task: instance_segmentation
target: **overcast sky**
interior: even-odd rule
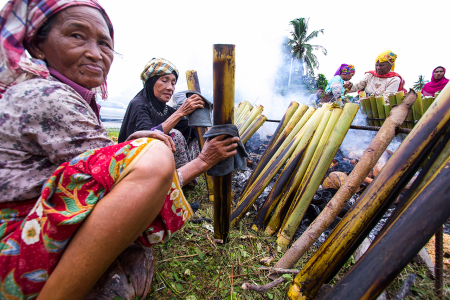
[[[324,29],[324,33],[311,42],[323,46],[329,51],[327,56],[316,53],[321,67],[316,73],[323,73],[329,80],[341,63],[355,64],[356,73],[352,81],[356,82],[363,77],[365,71],[374,70],[375,58],[381,51],[390,49],[398,55],[395,69],[406,81],[407,89],[422,74],[429,81],[433,68],[439,65],[450,68],[450,41],[448,32],[450,20],[447,16],[450,6],[450,0],[404,1],[303,1],[298,0],[254,1],[245,0],[229,1],[171,0],[167,1],[133,0],[101,0],[102,4],[112,20],[115,31],[115,50],[122,56],[116,56],[108,77],[110,100],[128,102],[143,87],[138,77],[146,63],[153,57],[164,57],[176,65],[181,74],[177,86],[178,91],[186,88],[185,71],[192,69],[198,71],[202,93],[212,93],[212,44],[236,44],[236,99],[266,105],[265,113],[270,118],[280,117],[292,99],[280,99],[273,95],[273,77],[280,64],[280,43],[290,33],[289,21],[299,17],[310,17],[309,30]]]

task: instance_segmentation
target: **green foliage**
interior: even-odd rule
[[[426,81],[423,75],[419,75],[418,81],[414,82],[413,85],[413,89],[416,91],[421,91],[424,86],[427,82],[429,82],[427,79]]]
[[[322,88],[324,91],[327,85],[328,85],[328,81],[325,76],[324,74],[320,73],[319,73],[317,77],[317,88]]]

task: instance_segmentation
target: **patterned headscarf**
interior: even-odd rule
[[[341,75],[355,74],[355,69],[354,65],[342,64],[341,64],[340,68],[335,72],[334,76]]]
[[[376,62],[380,62],[380,63],[388,61],[391,65],[391,71],[394,71],[395,67],[395,60],[396,62],[397,55],[395,54],[390,50],[386,50],[379,54],[376,59]]]
[[[96,0],[10,0],[0,12],[0,98],[9,87],[34,77],[39,76],[46,78],[49,76],[49,72],[44,62],[36,59],[30,59],[25,52],[26,48],[39,29],[49,17],[62,10],[71,6],[84,5],[96,8],[104,12],[104,10]],[[94,91],[99,89],[104,99],[107,97],[106,82]],[[108,20],[112,28],[110,20]]]
[[[175,73],[174,74],[178,80],[178,78],[179,74],[177,68],[169,61],[163,58],[152,58],[146,65],[143,71],[140,76],[140,79],[143,81],[144,85],[146,81],[150,78],[154,76],[158,76]]]

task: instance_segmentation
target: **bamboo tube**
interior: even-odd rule
[[[413,109],[413,115],[414,121],[418,122],[423,115],[423,106],[421,92],[419,92],[421,91],[417,92],[417,98],[414,104]]]
[[[197,73],[197,71],[193,70],[189,70],[187,71],[186,72],[186,77],[188,88],[188,90],[193,90],[199,92],[197,93],[201,93],[201,90]],[[213,191],[213,181],[211,176],[208,176],[205,172],[204,174],[208,192],[208,197],[211,202],[215,201],[214,200]],[[197,134],[199,140],[200,150],[203,148],[204,142],[203,136],[206,131],[207,130],[203,127],[195,127]]]
[[[289,207],[302,180],[310,162],[313,155],[317,152],[321,152],[323,148],[318,148],[316,147],[315,151],[309,151],[309,148],[307,151],[308,158],[304,160],[305,162],[300,165],[294,176],[284,190],[285,190],[284,194],[280,196],[279,200],[275,199],[275,201],[279,202],[275,210],[266,227],[265,232],[268,235],[272,235],[278,231],[281,225],[282,219]],[[325,129],[325,133],[332,132],[334,126],[341,115],[342,109],[334,109]],[[264,220],[264,224],[268,221]]]
[[[235,123],[239,121],[244,115],[244,114],[250,110],[251,110],[252,106],[251,105],[248,101],[244,101],[241,108],[238,113],[239,113],[235,119]]]
[[[235,120],[235,124],[237,125],[241,123],[242,121],[248,114],[253,108],[249,103],[248,105],[244,107],[242,111],[237,120]]]
[[[390,105],[386,105],[384,106],[385,110],[385,115],[386,119],[388,117],[390,112],[391,112],[391,108],[392,109]]]
[[[287,213],[278,236],[277,243],[280,246],[286,248],[290,242],[307,209],[331,163],[345,136],[359,108],[358,104],[348,103],[344,107],[342,113],[333,130],[324,134],[319,144],[319,149],[323,146],[323,151],[317,151],[311,161],[306,172],[295,197]]]
[[[404,92],[402,91],[398,92],[395,95],[397,105],[400,105],[402,103],[404,96]],[[402,123],[402,128],[408,128],[407,124],[405,121],[403,125]]]
[[[264,123],[267,119],[267,117],[263,115],[260,115],[257,119],[246,132],[242,135],[241,139],[242,143],[246,143],[253,135]]]
[[[397,105],[397,103],[396,99],[395,94],[390,94],[388,97],[389,103],[391,107],[392,108]]]
[[[366,107],[367,117],[370,118],[368,119],[373,118],[373,113],[371,103],[369,98],[367,98],[363,100],[365,104]],[[375,126],[375,124],[374,120],[368,120],[369,125],[371,126]]]
[[[368,99],[370,100],[371,110],[372,110],[373,118],[379,118],[378,112],[377,105],[375,97],[376,96],[372,96]],[[374,120],[374,125],[378,127],[380,127],[380,121],[376,120]]]
[[[238,128],[239,129],[250,116],[252,113],[254,109],[252,106],[248,111],[245,112],[245,115],[243,115],[240,121],[236,123],[235,123]]]
[[[214,125],[229,124],[233,124],[234,112],[235,74],[235,45],[214,44],[213,49],[213,90],[214,100],[213,117]],[[222,176],[213,176],[214,196],[214,237],[217,239],[222,239],[225,244],[228,240],[229,228],[230,224],[232,184],[232,173]]]
[[[344,257],[349,256],[350,249],[353,247],[360,235],[363,236],[363,232],[372,228],[366,228],[371,221],[380,213],[384,213],[384,209],[379,212],[381,206],[388,207],[394,200],[403,187],[414,174],[428,154],[430,149],[441,134],[444,127],[450,119],[450,85],[444,89],[439,97],[440,101],[435,101],[389,160],[378,175],[333,231],[328,238],[318,249],[295,278],[294,285],[290,287],[290,293],[296,300],[295,295],[300,295],[308,299],[313,299],[318,290],[325,280],[334,272],[337,265],[341,264]],[[386,201],[390,194],[390,201]]]
[[[239,134],[242,134],[250,125],[263,111],[263,106],[259,105],[258,106],[254,108],[251,112],[250,116],[244,121],[242,126],[239,129]]]
[[[408,111],[412,106],[416,96],[414,92],[409,92],[401,105],[394,107],[375,137],[366,150],[358,163],[349,175],[347,179],[320,214],[310,225],[307,229],[275,265],[275,268],[284,268],[288,269],[292,268],[303,255],[332,223],[347,203],[350,198],[355,194],[366,177],[374,167],[381,156],[395,137],[396,128],[400,128],[406,118]]]
[[[293,138],[312,115],[316,108],[309,108],[305,105],[301,104],[290,119],[289,121],[276,140],[272,137],[271,142],[262,156],[257,166],[252,173],[250,177],[247,181],[243,189],[241,195],[241,199],[248,190],[248,188],[252,185],[263,169],[263,168],[267,166],[272,158],[275,159],[274,155],[277,151],[280,148],[284,149],[287,145]]]
[[[448,181],[450,180],[450,160],[448,156],[445,161],[430,179],[424,183],[423,187],[409,203],[402,213],[392,220],[392,223],[384,227],[370,247],[357,263],[337,284],[326,296],[325,300],[340,299],[375,299],[404,268],[414,257],[448,218],[450,214]]]
[[[366,104],[362,101],[363,99],[364,98],[360,98],[360,102],[359,100],[361,111],[362,113],[367,115],[367,113],[365,105]]]
[[[425,113],[433,102],[434,100],[434,98],[432,97],[425,97],[422,99],[423,103],[423,112]]]
[[[376,97],[376,104],[378,112],[378,115],[380,119],[386,119],[385,108],[385,101],[383,96],[379,96],[381,97]],[[383,125],[384,121],[380,121],[380,125]]]
[[[309,141],[317,127],[325,111],[329,109],[330,105],[329,104],[317,110],[295,137],[287,146],[284,150],[280,150],[280,155],[275,155],[273,162],[267,165],[252,185],[248,188],[248,192],[242,196],[237,208],[233,212],[231,216],[231,223],[233,227],[244,215],[253,204],[279,170],[289,158],[299,155],[300,152],[304,152]]]
[[[235,119],[236,121],[241,112],[243,108],[246,104],[246,102],[249,103],[246,101],[242,102],[239,102],[237,108],[235,110]]]
[[[242,133],[239,133],[240,137],[241,137],[241,141],[242,141],[242,137],[249,128],[254,125],[257,121],[262,115],[263,114],[259,114],[259,115],[255,117],[248,127],[247,126],[246,130],[242,131]]]
[[[315,152],[320,139],[328,123],[333,112],[338,112],[339,114],[340,109],[334,109],[334,110],[326,111],[311,141],[307,147],[307,149],[303,157],[299,158],[291,158],[286,164],[285,168],[279,176],[277,180],[263,205],[259,211],[253,223],[252,228],[256,231],[262,229],[265,222],[266,224],[271,213],[276,206],[283,193],[291,180],[300,173],[305,173],[301,169],[301,167],[308,164]]]

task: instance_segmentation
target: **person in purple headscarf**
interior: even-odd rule
[[[325,97],[334,102],[339,102],[338,100],[344,96],[346,90],[344,87],[344,83],[352,78],[355,73],[355,66],[346,64],[342,64],[339,68],[335,73],[333,78],[329,82],[325,90]]]
[[[429,82],[423,87],[421,92],[423,96],[434,96],[436,92],[438,92],[442,90],[446,85],[449,81],[449,79],[445,78],[445,75],[446,69],[440,65],[433,70],[433,76],[432,74],[431,82]]]

